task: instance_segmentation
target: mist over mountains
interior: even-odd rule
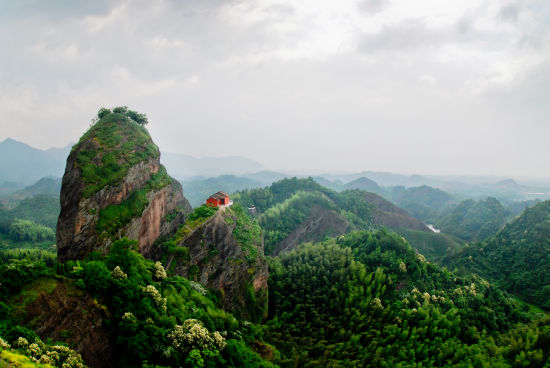
[[[25,143],[9,138],[0,143],[0,189],[3,183],[13,183],[3,185],[7,192],[19,189],[31,184],[44,177],[51,177],[58,178],[63,175],[67,157],[71,149],[72,143],[62,148],[51,148],[44,150],[35,148]],[[177,179],[188,179],[194,177],[212,177],[229,174],[238,175],[248,173],[257,173],[265,170],[265,166],[254,160],[238,156],[220,157],[207,157],[197,158],[186,154],[162,153],[162,162]]]
[[[428,186],[442,190],[455,196],[459,199],[471,198],[479,200],[491,195],[508,202],[550,198],[550,183],[542,180],[525,180],[519,181],[511,178],[484,176],[445,176],[407,175],[388,172],[362,171],[348,174],[325,173],[312,177],[322,185],[337,191],[349,189],[359,189],[376,193],[391,200],[395,193],[396,188],[402,187],[406,188]],[[161,161],[175,178],[188,184],[183,186],[193,205],[201,204],[206,196],[218,190],[225,190],[229,192],[266,186],[286,177],[307,177],[312,175],[306,171],[300,173],[279,171],[271,171],[259,162],[253,159],[238,156],[206,157],[197,158],[187,154],[162,152]],[[59,178],[63,175],[66,157],[71,150],[72,144],[60,148],[38,149],[24,143],[9,138],[0,143],[0,195],[9,194],[33,184],[44,177],[54,179]]]
[[[72,359],[85,360],[91,368],[109,368],[115,360],[121,366],[143,366],[145,359],[177,367],[194,354],[212,362],[205,366],[256,367],[324,366],[339,362],[349,362],[345,366],[398,366],[405,361],[422,361],[431,366],[449,366],[473,355],[487,367],[500,362],[522,362],[522,366],[544,367],[549,358],[546,350],[550,326],[539,311],[548,310],[548,278],[544,278],[548,251],[548,203],[525,198],[546,195],[541,189],[511,179],[465,182],[380,172],[300,177],[269,171],[256,161],[235,157],[197,159],[186,155],[166,155],[177,175],[235,173],[208,177],[197,175],[174,180],[160,162],[160,152],[145,128],[127,116],[134,111],[118,108],[97,113],[100,118],[70,151],[63,179],[48,176],[0,198],[0,306],[5,312],[0,316],[1,350],[6,348],[20,360],[34,351],[16,350],[23,336],[34,338],[33,331],[20,326],[12,309],[25,311],[23,326],[33,327],[25,321],[40,321],[40,346],[48,350],[51,336],[67,340],[76,347]],[[173,335],[200,329],[217,350],[213,356],[202,345],[192,353],[187,348],[157,357],[154,351],[137,354],[134,346],[152,346],[159,336],[163,351],[171,351]],[[10,140],[6,144],[16,159],[53,163],[61,150],[38,150]],[[204,205],[204,198],[221,189],[231,194],[232,204],[218,207]],[[82,324],[81,316],[69,317],[74,307],[93,312],[93,321],[108,318],[118,323]],[[103,335],[81,345],[76,344],[59,329]],[[40,299],[16,309],[29,287]],[[511,341],[519,341],[524,334],[529,343],[516,351]],[[100,310],[87,303],[93,296],[104,303]],[[17,158],[17,149],[34,154]],[[436,355],[431,351],[449,351],[455,355]],[[506,261],[513,252],[520,264]],[[514,270],[509,278],[503,277],[502,270]],[[115,346],[111,336],[124,336]],[[454,270],[439,267],[442,263],[451,265]],[[419,345],[424,351],[421,356],[415,355]],[[376,347],[386,345],[383,356]],[[123,350],[119,358],[113,347]],[[0,367],[8,359],[0,356]],[[491,197],[475,199],[489,192]]]
[[[70,144],[62,148],[52,148],[45,150],[36,149],[24,143],[9,138],[0,143],[0,182],[10,182],[29,185],[43,177],[53,176],[54,177],[61,177],[64,171],[66,158],[71,148]]]

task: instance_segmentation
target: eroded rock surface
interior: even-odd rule
[[[224,309],[232,311],[251,321],[259,322],[267,316],[267,289],[268,269],[263,250],[263,242],[261,236],[253,240],[248,246],[238,242],[235,234],[236,230],[243,231],[242,227],[248,226],[238,223],[238,215],[228,208],[219,211],[208,220],[194,230],[176,245],[180,247],[185,247],[189,250],[187,259],[169,257],[167,267],[172,273],[180,275],[196,281],[210,288],[222,291],[222,304]]]
[[[92,251],[107,252],[113,240],[125,236],[139,242],[139,251],[146,255],[149,251],[152,245],[159,237],[168,235],[184,222],[185,215],[191,212],[191,207],[183,195],[181,185],[169,177],[160,162],[160,153],[145,129],[132,122],[124,120],[117,121],[116,117],[99,121],[86,133],[72,150],[68,158],[60,195],[61,208],[57,229],[58,258],[61,262],[83,258]],[[108,133],[117,137],[106,136]]]

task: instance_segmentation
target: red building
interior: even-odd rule
[[[221,191],[211,195],[206,201],[206,205],[210,205],[215,207],[223,205],[227,205],[231,202],[230,201],[229,195],[222,191]]]

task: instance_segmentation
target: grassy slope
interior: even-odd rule
[[[111,113],[99,120],[83,135],[78,143],[73,147],[72,152],[77,151],[77,164],[80,168],[84,182],[87,184],[83,192],[84,197],[89,197],[106,186],[120,183],[130,168],[141,162],[160,157],[160,153],[146,129],[121,114]]]

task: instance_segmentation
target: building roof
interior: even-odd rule
[[[210,196],[209,198],[220,199],[224,199],[229,197],[229,195],[222,191],[220,191]]]

